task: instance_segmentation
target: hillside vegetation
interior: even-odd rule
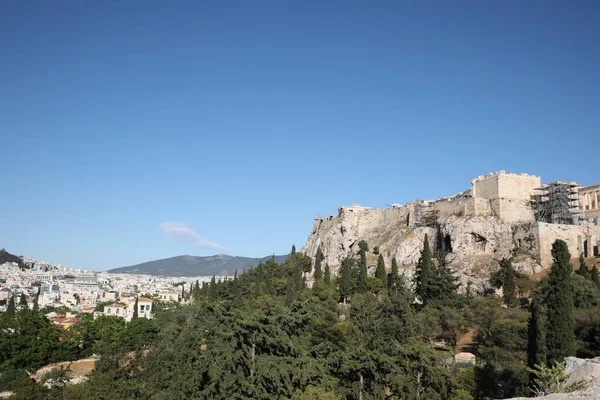
[[[320,251],[314,260],[298,252],[283,263],[270,260],[232,279],[186,288],[187,305],[157,302],[155,319],[135,319],[127,324],[121,319],[105,316],[94,320],[88,315],[80,316],[80,323],[64,332],[45,321],[38,311],[24,309],[3,315],[0,320],[0,389],[14,390],[14,399],[351,399],[398,399],[457,400],[503,398],[533,394],[541,385],[538,374],[570,354],[586,357],[600,356],[600,309],[598,305],[598,273],[586,269],[573,273],[563,241],[553,247],[554,264],[549,277],[536,284],[516,272],[508,259],[489,283],[504,290],[501,297],[492,292],[474,293],[469,286],[460,295],[453,271],[439,261],[444,256],[432,254],[425,239],[414,282],[407,282],[399,275],[396,262],[386,267],[381,256],[374,277],[367,274],[366,261],[369,244],[362,242],[358,259],[344,259],[340,277],[334,278]],[[100,354],[95,370],[84,383],[63,385],[58,373],[53,387],[47,388],[31,380],[24,373],[47,363],[80,358]],[[458,350],[470,351],[478,358],[475,366],[452,358]],[[311,271],[317,280],[308,288],[303,276]]]

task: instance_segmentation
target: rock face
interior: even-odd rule
[[[566,383],[569,384],[582,379],[588,383],[587,388],[583,390],[571,393],[553,394],[534,398],[537,400],[561,400],[600,399],[600,357],[589,359],[581,359],[574,357],[567,357],[565,360],[565,370],[570,376]],[[526,400],[531,398],[519,397],[510,400]]]
[[[389,269],[393,257],[401,265],[407,275],[411,275],[419,258],[425,235],[427,234],[432,248],[447,253],[446,260],[455,270],[463,283],[470,281],[479,286],[489,277],[490,272],[497,268],[499,260],[509,257],[515,253],[516,246],[511,225],[494,216],[459,216],[453,215],[446,218],[438,218],[435,224],[425,225],[410,215],[416,212],[414,207],[395,207],[384,209],[376,209],[358,206],[340,208],[337,216],[316,220],[311,233],[302,251],[309,256],[314,257],[319,245],[334,274],[338,271],[342,260],[348,256],[355,256],[358,252],[358,242],[365,239],[371,250],[377,246]],[[533,257],[525,253],[518,268],[532,274],[540,269]],[[368,261],[370,270],[375,267],[377,255],[369,254]]]

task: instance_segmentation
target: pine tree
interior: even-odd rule
[[[131,319],[132,321],[138,319],[138,297],[136,297],[134,305],[134,309],[133,314]]]
[[[377,265],[375,273],[375,277],[379,279],[385,286],[387,278],[385,264],[382,254],[379,254]]]
[[[590,272],[588,271],[583,253],[582,253],[579,258],[579,267],[577,271],[575,272],[586,279],[590,279]]]
[[[554,261],[549,274],[548,284],[547,307],[547,332],[546,341],[548,353],[547,362],[548,366],[552,366],[557,361],[561,363],[566,356],[574,355],[575,350],[575,339],[574,330],[575,328],[573,294],[571,272],[572,274],[572,267],[570,263],[570,255],[567,244],[561,240],[556,240],[552,246],[552,256]]]
[[[546,350],[545,327],[543,320],[542,307],[541,309],[540,300],[534,299],[530,306],[530,316],[528,322],[528,345],[527,349],[528,361],[528,366],[533,369],[537,365],[541,365],[546,363]]]
[[[328,263],[326,263],[325,268],[324,276],[324,280],[325,284],[330,285],[331,283],[331,271],[330,267]]]
[[[16,310],[15,301],[14,296],[11,296],[8,303],[6,313],[8,315],[14,315]]]
[[[315,258],[315,262],[314,277],[315,281],[323,279],[322,262],[324,258],[322,251],[320,246],[319,246],[316,253]]]
[[[590,278],[596,285],[600,290],[600,278],[597,266],[595,264],[592,269],[590,274]]]
[[[502,286],[503,294],[503,298],[504,302],[508,308],[512,308],[517,304],[516,285],[516,281],[515,272],[511,262],[505,259],[500,262],[503,278]]]
[[[432,299],[432,286],[436,271],[435,270],[435,266],[432,259],[432,254],[429,245],[427,233],[424,238],[423,248],[416,268],[414,281],[416,294],[425,305],[429,303]]]

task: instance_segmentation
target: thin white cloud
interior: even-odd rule
[[[220,245],[200,236],[191,228],[182,222],[165,222],[160,224],[160,226],[164,233],[171,239],[181,242],[190,243],[198,247],[211,248],[225,253],[227,250],[225,247]]]

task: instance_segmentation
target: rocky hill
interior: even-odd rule
[[[183,276],[192,276],[233,275],[236,270],[241,271],[257,265],[270,259],[272,256],[260,258],[240,257],[220,254],[218,255],[201,257],[197,256],[185,255],[147,262],[135,265],[113,269],[108,271],[112,273],[128,273],[172,276],[176,277]],[[276,255],[274,259],[278,262],[282,262],[287,259],[288,255]]]
[[[546,196],[541,199],[537,193],[543,186],[539,177],[525,174],[511,174],[502,171],[473,179],[471,188],[454,196],[431,201],[416,200],[405,205],[393,204],[389,208],[381,209],[360,206],[340,207],[337,214],[324,218],[317,218],[302,252],[313,258],[320,247],[333,272],[337,272],[343,258],[358,255],[358,243],[362,240],[367,242],[371,250],[377,247],[389,270],[393,257],[410,277],[419,258],[425,235],[429,238],[430,246],[437,252],[445,255],[446,263],[456,271],[463,284],[470,281],[480,288],[498,266],[499,261],[504,258],[511,258],[515,267],[525,274],[536,274],[548,268],[552,262],[550,252],[551,244],[557,239],[565,240],[574,259],[583,253],[594,263],[600,247],[600,227],[589,219],[585,219],[573,209],[544,203]],[[371,273],[375,268],[378,255],[371,251],[367,260]],[[566,192],[566,204],[570,205],[575,194],[571,185]],[[560,214],[560,223],[547,216]]]

